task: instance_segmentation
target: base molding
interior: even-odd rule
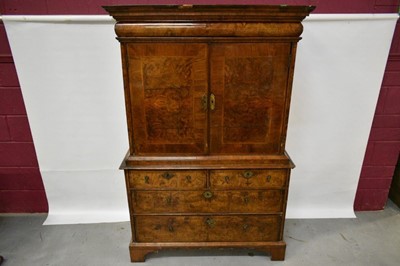
[[[285,257],[286,243],[283,241],[279,241],[277,242],[174,242],[152,243],[143,243],[131,242],[129,247],[131,262],[144,262],[147,254],[160,251],[167,249],[203,249],[220,248],[218,249],[243,248],[254,249],[260,251],[270,254],[272,261],[283,261]]]

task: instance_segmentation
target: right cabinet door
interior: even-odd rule
[[[210,96],[215,98],[214,107],[210,111],[210,154],[275,154],[282,153],[281,145],[286,119],[287,111],[285,106],[288,99],[288,85],[291,47],[291,43],[270,43],[237,43],[211,44],[210,49]]]

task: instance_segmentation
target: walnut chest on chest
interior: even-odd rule
[[[130,149],[123,163],[131,218],[132,240],[130,244],[130,255],[133,262],[144,261],[147,253],[163,249],[180,248],[252,248],[270,253],[272,260],[284,260],[286,246],[283,235],[290,171],[294,166],[285,150],[285,144],[296,49],[302,30],[301,21],[315,8],[307,6],[109,6],[104,8],[116,19],[115,31],[121,44],[125,98]]]

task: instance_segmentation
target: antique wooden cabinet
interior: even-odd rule
[[[168,248],[230,248],[245,247],[269,252],[272,260],[284,260],[286,246],[283,236],[290,170],[294,166],[285,150],[285,144],[296,49],[302,30],[301,21],[315,8],[309,6],[109,6],[104,8],[116,19],[115,30],[121,45],[126,108],[130,148],[122,167],[125,173],[132,229],[132,240],[130,244],[131,261],[144,261],[147,253]]]

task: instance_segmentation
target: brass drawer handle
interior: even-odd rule
[[[175,175],[174,174],[169,172],[165,172],[165,173],[161,175],[162,177],[168,180],[174,177]]]
[[[246,224],[244,224],[242,228],[243,228],[244,232],[245,231],[247,230],[249,226]]]
[[[215,225],[215,221],[211,218],[210,217],[206,219],[206,224],[210,227],[214,227]]]
[[[174,222],[171,218],[169,221],[168,219],[168,231],[170,232],[174,232],[173,223]]]
[[[247,195],[243,197],[243,200],[245,204],[248,204],[249,202],[249,197]]]
[[[174,232],[174,229],[171,223],[170,225],[169,223],[168,228],[169,232]]]
[[[169,205],[173,204],[172,203],[172,196],[168,196],[166,199],[166,203]]]
[[[204,198],[209,199],[213,197],[213,193],[210,191],[205,191],[203,194]]]

